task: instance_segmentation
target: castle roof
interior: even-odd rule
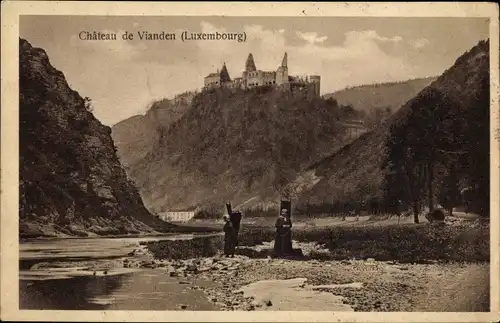
[[[207,78],[216,76],[220,76],[220,73],[211,73],[209,74],[204,78]]]
[[[226,64],[224,63],[222,68],[220,72],[221,83],[222,82],[230,82],[231,80],[230,76],[229,75],[228,71],[226,67]]]
[[[281,66],[283,67],[287,67],[287,53],[285,52],[282,62]]]
[[[256,67],[252,53],[250,53],[247,59],[245,66],[245,70],[248,72],[253,72],[257,70]]]

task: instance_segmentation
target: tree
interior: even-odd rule
[[[455,167],[451,166],[448,172],[444,177],[441,182],[439,186],[439,193],[438,195],[439,203],[447,210],[450,217],[452,215],[453,207],[461,202],[461,194],[459,186],[458,175],[457,171]]]
[[[425,185],[427,178],[427,162],[421,158],[418,147],[412,147],[414,132],[407,133],[407,128],[404,123],[393,125],[390,129],[388,139],[386,143],[387,155],[387,160],[385,164],[390,175],[386,176],[386,182],[390,184],[395,182],[399,182],[399,194],[406,195],[401,197],[407,197],[408,203],[412,206],[414,213],[414,222],[419,223],[418,215],[420,214],[420,203],[424,196],[425,189]]]

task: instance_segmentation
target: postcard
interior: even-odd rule
[[[97,321],[182,321],[233,322],[237,321],[442,322],[492,322],[500,320],[498,170],[499,80],[498,5],[491,3],[364,3],[144,2],[6,2],[2,3],[1,218],[1,315],[4,320]]]

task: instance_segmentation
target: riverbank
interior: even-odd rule
[[[489,311],[489,263],[480,263],[436,262],[427,264],[404,264],[393,261],[384,262],[371,259],[362,260],[324,261],[314,259],[306,261],[295,259],[255,259],[244,256],[229,258],[219,256],[178,260],[157,260],[150,254],[148,260],[144,259],[137,262],[129,261],[125,262],[126,267],[151,268],[163,273],[166,277],[181,277],[190,290],[203,291],[209,301],[223,310],[242,310],[246,311],[263,310],[315,310],[340,311]],[[198,280],[214,282],[208,286],[199,286],[194,282]],[[326,302],[326,297],[333,297]]]
[[[221,230],[218,226],[206,223],[208,224],[186,225],[169,224],[172,226],[166,232],[154,231],[150,232],[150,231],[127,233],[115,234],[109,233],[97,234],[93,232],[87,232],[81,231],[77,234],[64,233],[60,230],[52,229],[54,230],[40,230],[37,228],[29,230],[25,229],[21,231],[19,236],[20,242],[27,242],[35,240],[67,239],[92,239],[107,238],[111,239],[116,238],[156,237],[160,237],[169,234],[173,234],[206,233],[213,233]]]
[[[202,288],[211,300],[222,306],[226,310],[293,310],[282,307],[276,296],[280,294],[280,290],[262,287],[257,302],[238,292],[243,287],[256,282],[274,280],[278,281],[301,278],[306,278],[306,286],[286,289],[286,294],[290,297],[311,288],[328,293],[341,298],[341,303],[333,304],[331,308],[325,308],[323,304],[310,303],[303,304],[299,297],[294,304],[294,310],[337,310],[340,304],[347,305],[355,311],[451,311],[489,311],[489,264],[443,264],[409,265],[372,261],[327,261],[265,260],[252,260],[242,259],[231,262],[227,270],[202,272],[201,277],[221,283],[216,287]],[[457,280],[468,283],[462,286]]]
[[[147,242],[143,243],[150,256],[151,262],[138,264],[150,268],[163,268],[168,275],[184,277],[199,277],[216,282],[215,286],[203,288],[192,286],[195,290],[202,289],[210,300],[225,310],[319,310],[390,311],[489,311],[489,225],[487,221],[458,222],[434,225],[428,224],[380,225],[376,222],[361,225],[330,227],[316,227],[308,226],[297,228],[293,231],[294,247],[298,252],[292,259],[272,259],[273,232],[270,228],[255,226],[245,226],[240,234],[240,247],[235,258],[221,258],[222,238],[206,242],[202,239],[187,241],[182,247],[180,243]],[[284,299],[278,295],[287,295],[287,299],[296,299],[292,309],[288,308]],[[315,293],[326,293],[336,297],[325,302],[325,295],[311,294]],[[304,301],[311,298],[318,299],[318,303]],[[254,293],[244,293],[245,289],[251,289]],[[128,263],[129,268],[138,265]]]
[[[20,244],[20,287],[23,293],[25,309],[43,305],[43,309],[148,309],[148,299],[155,310],[282,310],[371,311],[487,311],[489,300],[489,227],[487,222],[467,222],[435,226],[427,224],[415,225],[381,226],[376,223],[333,227],[295,226],[293,233],[293,245],[297,253],[288,259],[271,258],[274,232],[268,227],[244,226],[240,234],[240,245],[234,258],[222,258],[223,238],[221,234],[201,234],[169,235],[158,237],[94,238],[39,240]],[[52,288],[56,290],[63,289],[75,297],[68,303],[56,292],[44,298],[37,298],[37,291],[44,293]],[[73,286],[73,282],[88,292],[84,298]],[[182,290],[183,299],[172,296],[171,290]],[[147,290],[143,290],[142,284],[148,284]],[[109,302],[99,305],[94,302]]]
[[[464,262],[480,262],[489,261],[490,256],[489,237],[489,223],[485,221],[474,221],[442,224],[396,224],[384,225],[374,222],[357,225],[325,227],[316,227],[312,226],[294,227],[292,234],[292,239],[301,243],[310,243],[316,246],[309,255],[310,259],[329,260],[364,259],[371,258],[382,261],[394,260],[399,262],[414,263],[423,263],[434,260]],[[164,243],[160,241],[143,242],[157,259],[184,259],[188,258],[213,256],[222,250],[223,241],[221,237],[219,240],[195,239],[184,242],[174,242]],[[265,258],[272,255],[270,246],[266,249],[252,250],[248,249],[274,240],[275,233],[273,228],[254,225],[242,227],[239,236],[240,254],[256,258]],[[300,249],[300,246],[294,247]]]

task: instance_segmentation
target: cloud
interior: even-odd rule
[[[300,38],[311,44],[320,43],[322,43],[329,38],[327,36],[319,37],[318,38],[318,33],[314,32],[301,32],[299,31],[295,34]]]
[[[402,41],[402,37],[398,36],[395,36],[391,38],[380,36],[376,31],[372,30],[367,30],[363,31],[351,31],[347,33],[346,34],[346,38],[349,39],[355,39],[372,40],[381,42],[398,43]]]
[[[422,48],[429,44],[429,40],[425,38],[421,38],[414,40],[410,40],[409,42],[413,47],[417,49]]]

